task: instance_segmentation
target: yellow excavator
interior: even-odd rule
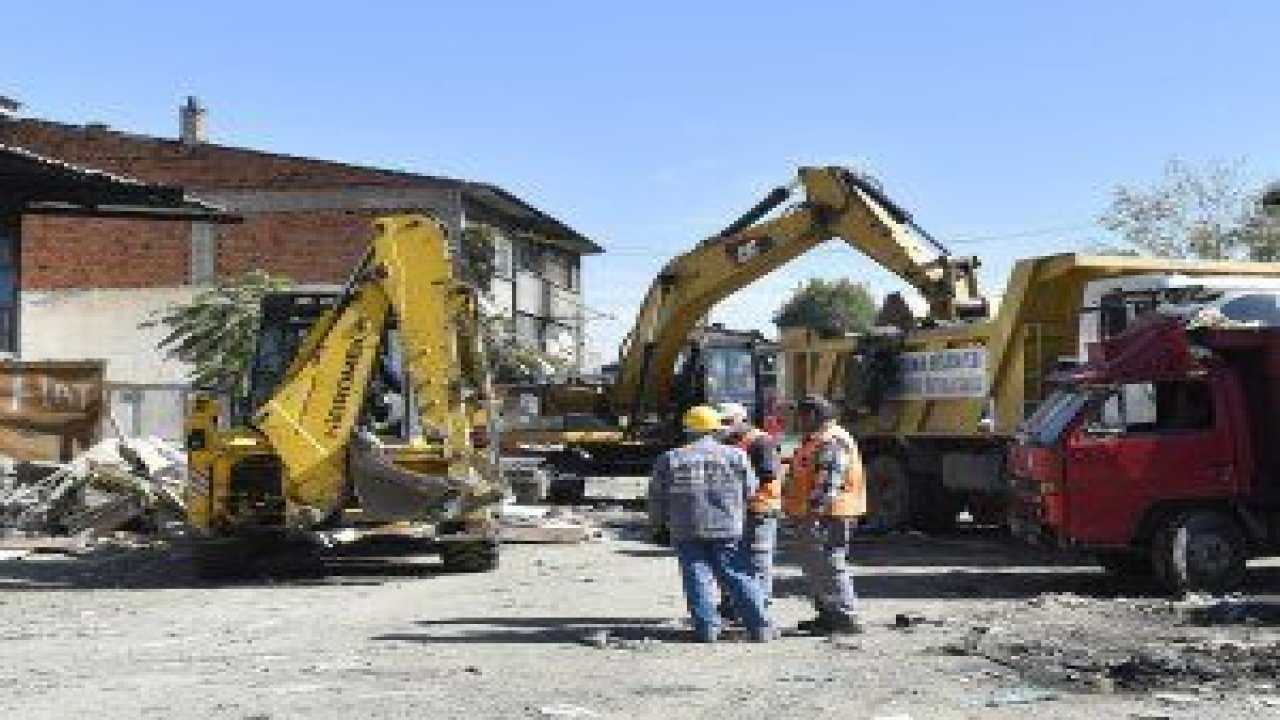
[[[496,567],[498,548],[493,506],[501,496],[495,449],[487,444],[493,390],[481,335],[477,289],[458,281],[444,225],[427,216],[407,215],[377,219],[372,243],[342,292],[335,297],[296,295],[293,306],[309,308],[311,317],[263,322],[254,364],[255,380],[249,417],[226,430],[223,406],[212,396],[197,396],[187,417],[186,440],[191,478],[188,517],[200,536],[196,546],[203,571],[220,574],[239,572],[266,548],[294,541],[323,545],[377,531],[411,533],[438,550],[447,569],[478,572]]]
[[[778,382],[777,352],[761,352],[762,343],[724,342],[729,331],[702,325],[709,311],[724,298],[823,243],[838,237],[912,285],[929,302],[928,323],[943,325],[988,317],[988,306],[978,289],[975,258],[955,257],[931,237],[869,177],[841,166],[801,167],[793,185],[775,189],[727,228],[671,261],[659,273],[648,290],[633,327],[622,345],[616,380],[609,386],[583,387],[553,386],[527,389],[540,409],[535,423],[507,422],[504,434],[505,455],[537,455],[552,472],[551,487],[572,487],[560,497],[590,492],[591,483],[639,489],[655,455],[679,441],[678,413],[694,404],[732,399],[750,406],[764,384]],[[742,367],[744,376],[737,385],[724,369]],[[804,196],[786,208],[798,189]],[[755,407],[758,422],[767,408]]]

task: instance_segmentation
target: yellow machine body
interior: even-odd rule
[[[448,238],[442,224],[427,216],[409,215],[377,219],[371,246],[336,305],[314,323],[275,390],[246,426],[220,430],[224,420],[219,404],[209,396],[196,398],[188,416],[187,432],[193,483],[189,503],[191,524],[211,534],[251,531],[300,531],[338,526],[353,516],[366,523],[417,520],[486,521],[500,483],[491,450],[473,444],[473,429],[489,420],[486,413],[493,396],[480,331],[476,291],[455,279]],[[397,335],[400,361],[416,417],[416,432],[410,437],[382,439],[362,424],[372,374],[391,333]]]

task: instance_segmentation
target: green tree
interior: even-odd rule
[[[805,327],[816,331],[823,336],[830,337],[866,330],[873,324],[877,311],[875,299],[866,285],[843,279],[829,281],[814,278],[799,286],[777,311],[774,316],[774,322],[780,327]]]
[[[142,324],[143,328],[161,326],[169,330],[158,346],[168,355],[191,365],[194,369],[192,380],[196,387],[238,395],[245,391],[260,320],[262,297],[267,294],[287,289],[293,285],[291,280],[259,270],[254,270],[235,277],[224,279],[211,288],[200,292],[188,303],[172,306],[156,318]]]
[[[1175,159],[1168,162],[1160,180],[1149,186],[1120,186],[1113,191],[1110,203],[1097,220],[1101,226],[1117,235],[1124,244],[1120,252],[1186,259],[1234,259],[1271,260],[1280,257],[1280,235],[1275,221],[1262,212],[1259,190],[1250,186],[1243,161],[1210,163],[1198,168]]]

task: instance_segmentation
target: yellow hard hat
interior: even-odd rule
[[[699,405],[691,408],[684,414],[682,422],[686,430],[697,432],[711,432],[719,430],[721,426],[721,417],[715,408],[705,405]]]

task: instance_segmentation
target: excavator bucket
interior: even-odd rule
[[[366,516],[384,522],[456,518],[500,500],[503,493],[475,477],[458,477],[420,473],[399,466],[387,456],[376,439],[364,433],[357,433],[353,439],[348,456],[349,471],[360,506]]]

